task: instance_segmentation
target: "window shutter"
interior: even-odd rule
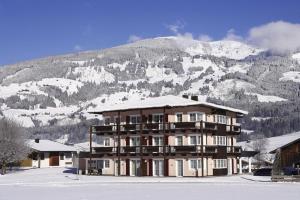
[[[154,145],[152,143],[152,136],[149,136],[149,146],[150,146]]]
[[[126,175],[129,176],[130,174],[130,160],[128,159],[126,159]]]
[[[148,115],[148,122],[151,123],[152,123],[152,115]]]
[[[165,145],[168,145],[168,136],[165,136]]]
[[[130,138],[128,137],[126,137],[126,146],[130,146]]]
[[[169,176],[169,161],[170,160],[166,159],[164,161],[164,176]]]
[[[168,114],[165,114],[165,120],[164,118],[165,122],[168,122]]]
[[[129,124],[130,122],[130,116],[126,116],[126,124]]]
[[[151,159],[149,159],[149,176],[153,176],[153,160]]]

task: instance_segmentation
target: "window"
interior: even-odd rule
[[[190,122],[194,122],[203,120],[203,115],[204,117],[203,113],[197,112],[191,112],[193,113],[189,113],[189,120]]]
[[[217,169],[227,168],[227,159],[215,159],[214,162],[214,168]]]
[[[227,123],[227,116],[223,115],[215,115],[214,118],[216,123],[225,124]]]
[[[183,121],[182,117],[182,113],[176,113],[176,122],[182,122]]]
[[[109,160],[105,160],[104,163],[104,167],[106,168],[110,168],[110,161]]]
[[[190,160],[190,168],[193,169],[198,169],[202,167],[201,160],[200,159],[198,160],[194,159],[196,160]]]
[[[92,169],[96,169],[97,167],[96,166],[96,162],[97,164],[96,160],[88,160],[88,166]]]
[[[153,122],[156,123],[162,123],[163,121],[163,114],[153,114]]]
[[[118,116],[114,116],[114,123],[117,124],[118,124]],[[121,122],[121,117],[120,120]]]
[[[154,138],[153,136],[153,146],[162,146],[163,144],[163,137],[159,137],[155,136]]]
[[[65,158],[68,159],[72,158],[72,153],[68,152],[66,153],[65,154]]]
[[[64,153],[60,153],[60,160],[64,160]]]
[[[110,138],[105,138],[104,141],[104,146],[110,146]]]
[[[130,140],[130,146],[139,146],[140,144],[140,137],[131,137]]]
[[[201,144],[201,136],[190,136],[190,145],[197,145]]]
[[[110,117],[105,117],[104,120],[104,124],[106,125],[110,125]]]
[[[226,136],[214,136],[213,139],[213,144],[216,145],[222,146],[226,146]]]
[[[197,143],[197,137],[195,136],[190,136],[190,145],[196,145]]]
[[[133,124],[137,124],[141,123],[141,119],[139,115],[131,115],[130,118],[130,123]]]
[[[177,136],[176,139],[176,145],[181,146],[183,145],[183,137],[181,136]]]

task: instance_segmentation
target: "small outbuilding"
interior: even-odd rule
[[[34,140],[28,140],[27,142],[28,146],[31,150],[31,152],[27,159],[22,161],[20,165],[22,166],[20,167],[34,167],[38,168],[51,167],[73,167],[75,163],[74,163],[76,151],[76,149],[72,146],[67,145],[63,144],[53,141],[49,140],[44,140],[36,139]]]

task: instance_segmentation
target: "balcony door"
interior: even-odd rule
[[[183,175],[183,160],[176,160],[176,168],[177,174],[175,174],[179,177],[182,177]]]
[[[153,176],[163,176],[164,174],[164,160],[153,160]]]
[[[130,165],[131,171],[130,170],[131,174],[129,175],[134,176],[140,176],[141,170],[141,164],[140,160],[131,160],[131,167]]]
[[[159,146],[159,152],[163,152],[163,137],[159,136],[154,136],[153,139],[153,146]]]

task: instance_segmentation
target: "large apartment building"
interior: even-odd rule
[[[105,124],[92,126],[90,130],[90,141],[95,140],[101,141],[101,145],[96,147],[90,146],[90,158],[86,158],[86,165],[90,173],[98,172],[105,175],[138,176],[180,176],[195,177],[208,176],[229,175],[237,173],[237,159],[240,155],[242,149],[236,145],[236,136],[240,134],[241,128],[239,122],[241,117],[247,113],[246,111],[218,105],[210,103],[197,101],[195,97],[191,99],[169,95],[168,96],[156,97],[138,101],[129,101],[125,103],[113,105],[100,110],[91,112],[95,114],[102,114]]]

